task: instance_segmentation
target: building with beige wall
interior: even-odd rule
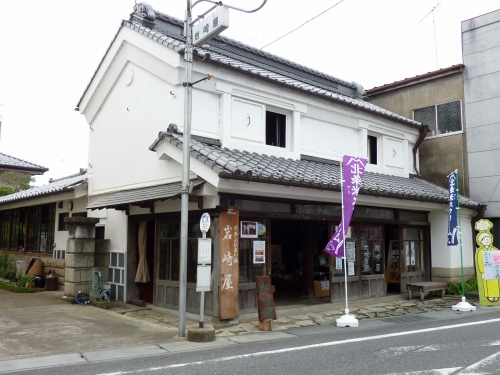
[[[429,126],[429,132],[420,145],[416,162],[417,168],[415,173],[425,179],[443,187],[447,185],[447,175],[456,169],[458,170],[461,194],[469,196],[467,157],[466,127],[465,118],[463,64],[453,65],[453,66],[402,80],[367,90],[366,94],[370,102],[376,105],[408,118],[417,120]]]

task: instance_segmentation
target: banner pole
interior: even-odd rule
[[[462,249],[462,229],[461,225],[460,204],[459,182],[459,180],[458,172],[456,169],[455,171],[457,183],[457,213],[458,219],[459,233],[460,255],[461,263],[461,267],[462,289],[462,297],[465,298],[465,293],[464,286],[465,282],[464,277],[463,258]]]
[[[452,306],[452,310],[457,311],[475,311],[477,306],[473,306],[466,301],[465,294],[465,289],[464,284],[465,286],[464,273],[463,263],[462,244],[462,229],[461,225],[460,204],[459,184],[458,169],[453,172],[456,176],[456,182],[457,190],[456,188],[457,200],[457,206],[458,226],[458,230],[460,251],[461,267],[462,289],[462,295],[461,302],[457,303],[458,304]]]
[[[342,247],[344,252],[343,254],[344,266],[345,300],[345,314],[336,320],[336,325],[339,327],[358,327],[359,325],[358,321],[353,315],[349,314],[348,301],[348,294],[347,265],[345,245],[346,239],[345,217],[344,196],[344,176],[343,172],[344,164],[343,157],[342,157],[340,181],[341,187],[341,194],[342,216]]]
[[[344,188],[343,162],[341,164],[341,176],[340,180],[341,186],[341,193],[342,215],[342,238],[343,244],[342,242],[343,252],[344,267],[345,289],[345,315],[349,314],[348,303],[348,298],[347,275],[347,266],[345,248],[346,235],[345,222],[345,215],[344,210],[345,212],[344,201],[344,196],[343,192]]]

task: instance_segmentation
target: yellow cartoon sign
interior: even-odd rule
[[[493,226],[492,222],[486,219],[482,219],[476,222],[475,228],[478,232],[476,239],[478,247],[476,251],[476,271],[479,291],[480,303],[485,306],[500,305],[500,252],[497,248],[493,246],[493,236],[491,230]]]

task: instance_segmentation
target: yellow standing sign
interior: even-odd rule
[[[479,232],[476,236],[476,243],[479,246],[476,251],[476,272],[477,276],[480,301],[481,305],[487,306],[500,305],[500,252],[493,244],[493,237],[491,230],[493,226],[492,222],[486,219],[481,219],[475,223],[475,229]]]

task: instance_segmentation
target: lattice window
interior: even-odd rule
[[[110,252],[110,258],[108,270],[108,282],[111,287],[110,296],[111,300],[125,301],[125,254],[117,252]]]

